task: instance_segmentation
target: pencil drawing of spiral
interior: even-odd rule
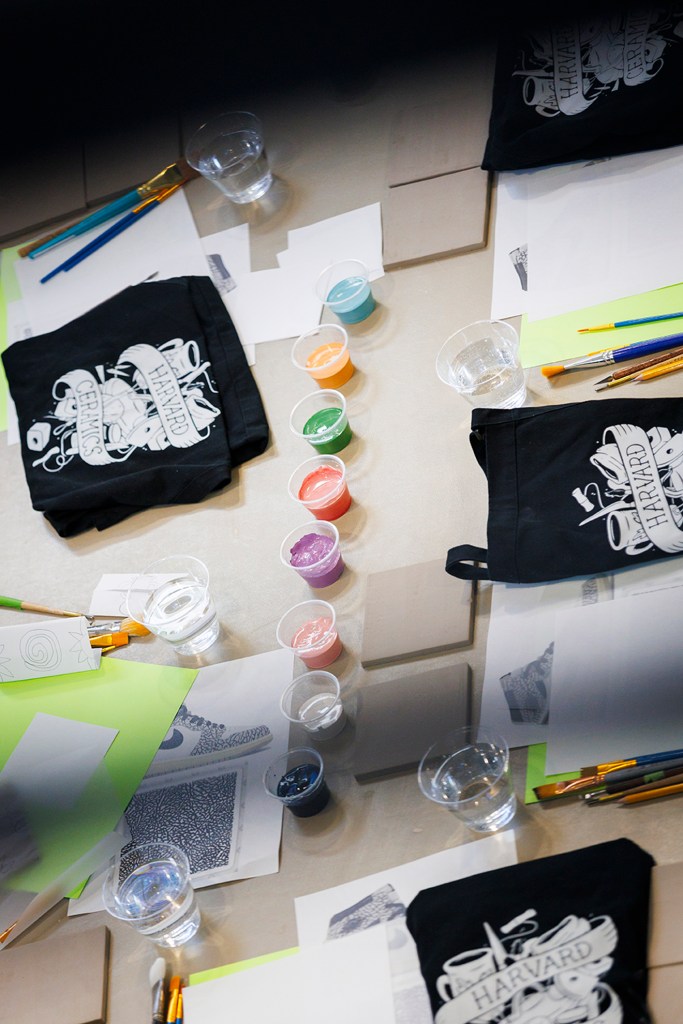
[[[30,631],[23,636],[20,643],[20,653],[26,667],[47,671],[56,667],[60,664],[62,656],[60,644],[55,634],[48,630],[36,629]]]

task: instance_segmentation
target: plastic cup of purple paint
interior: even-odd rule
[[[343,572],[344,564],[340,549],[339,534],[335,525],[330,521],[315,520],[291,531],[283,540],[280,550],[280,558],[284,565],[294,570],[314,589],[324,588],[335,582]]]

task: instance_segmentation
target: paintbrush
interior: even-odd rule
[[[199,172],[190,166],[185,159],[182,158],[167,167],[150,179],[92,214],[57,231],[37,239],[18,250],[19,256],[28,256],[33,259],[57,245],[75,236],[82,234],[139,204],[143,200],[156,195],[174,185],[180,185],[199,176]]]
[[[649,359],[615,371],[595,384],[595,390],[599,391],[626,383],[637,377],[640,372],[662,363],[667,362],[683,355],[683,347],[679,347],[654,356]]]
[[[642,781],[633,780],[633,782],[607,783],[603,789],[583,794],[582,798],[587,805],[592,806],[601,803],[615,801],[630,793],[645,792],[680,782],[683,782],[683,773],[680,768],[667,771],[652,772],[642,776]]]
[[[580,794],[586,790],[600,788],[608,781],[613,782],[637,779],[643,772],[642,765],[635,765],[624,767],[618,765],[614,767],[608,767],[591,775],[582,776],[575,779],[543,784],[534,788],[534,793],[539,800],[551,799],[576,794]],[[683,758],[653,762],[650,769],[652,771],[677,767],[683,768]]]
[[[0,607],[4,607],[27,611],[39,614],[52,615],[62,617],[84,617],[88,623],[88,631],[91,635],[98,631],[98,624],[94,622],[92,617],[80,612],[63,610],[37,604],[10,597],[0,595]],[[123,632],[136,636],[142,636],[149,635],[149,630],[132,618],[128,617],[116,621],[117,629],[111,630],[114,623],[110,620],[101,624],[109,632]]]
[[[617,769],[628,768],[636,766],[649,766],[649,770],[655,770],[652,766],[656,765],[658,768],[662,762],[674,762],[683,758],[683,747],[666,751],[634,756],[634,757],[596,764],[591,766],[585,766],[580,769],[582,775],[589,776],[610,771]]]
[[[617,348],[608,349],[590,354],[567,363],[542,367],[541,372],[547,379],[568,371],[584,369],[617,363],[636,357],[648,357],[658,352],[671,349],[683,342],[683,334],[679,333],[652,339]]]
[[[623,795],[618,802],[620,806],[628,805],[649,800],[672,795],[683,792],[683,782],[661,787],[644,792]]]

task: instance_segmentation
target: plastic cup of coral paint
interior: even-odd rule
[[[360,260],[350,259],[331,264],[322,271],[317,280],[315,288],[318,299],[345,324],[354,324],[365,320],[375,308],[375,301],[369,281],[369,275],[366,267]]]
[[[288,488],[291,497],[299,502],[319,520],[332,521],[342,516],[350,508],[351,498],[345,478],[345,466],[342,460],[334,455],[319,455],[307,460],[298,466],[289,479]]]
[[[294,406],[290,418],[290,428],[296,436],[306,441],[320,454],[329,454],[338,452],[347,446],[353,436],[351,431],[346,413],[346,401],[342,394],[336,390],[324,389],[312,393],[302,399]]]
[[[344,564],[340,549],[338,529],[330,522],[320,521],[314,524],[309,523],[293,530],[284,538],[280,550],[280,557],[283,564],[294,569],[312,588],[323,588],[335,582],[343,572]]]
[[[322,324],[300,336],[294,343],[291,353],[293,364],[303,370],[323,389],[336,388],[347,382],[353,374],[354,368],[348,349],[348,336],[343,327],[335,324]]]
[[[341,654],[342,644],[335,626],[336,616],[333,607],[327,602],[320,600],[310,600],[298,604],[290,608],[281,618],[276,628],[276,637],[279,645],[290,651],[302,660],[309,670],[324,669]]]
[[[345,725],[347,718],[340,695],[340,685],[337,677],[327,671],[320,670],[308,672],[295,678],[282,695],[280,706],[283,714],[290,722],[301,726],[310,734],[311,738],[321,740],[331,738],[341,732]]]

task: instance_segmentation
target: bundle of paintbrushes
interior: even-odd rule
[[[104,653],[128,644],[130,637],[150,635],[148,629],[130,617],[97,621],[94,617],[78,612],[64,610],[29,602],[14,598],[0,595],[0,607],[6,607],[46,615],[52,615],[62,617],[84,617],[87,621],[87,627],[91,646],[99,649]]]
[[[683,792],[683,748],[598,765],[582,769],[579,778],[544,784],[533,789],[539,801],[552,800],[561,797],[576,796],[590,806],[603,803],[615,802],[622,806]]]

